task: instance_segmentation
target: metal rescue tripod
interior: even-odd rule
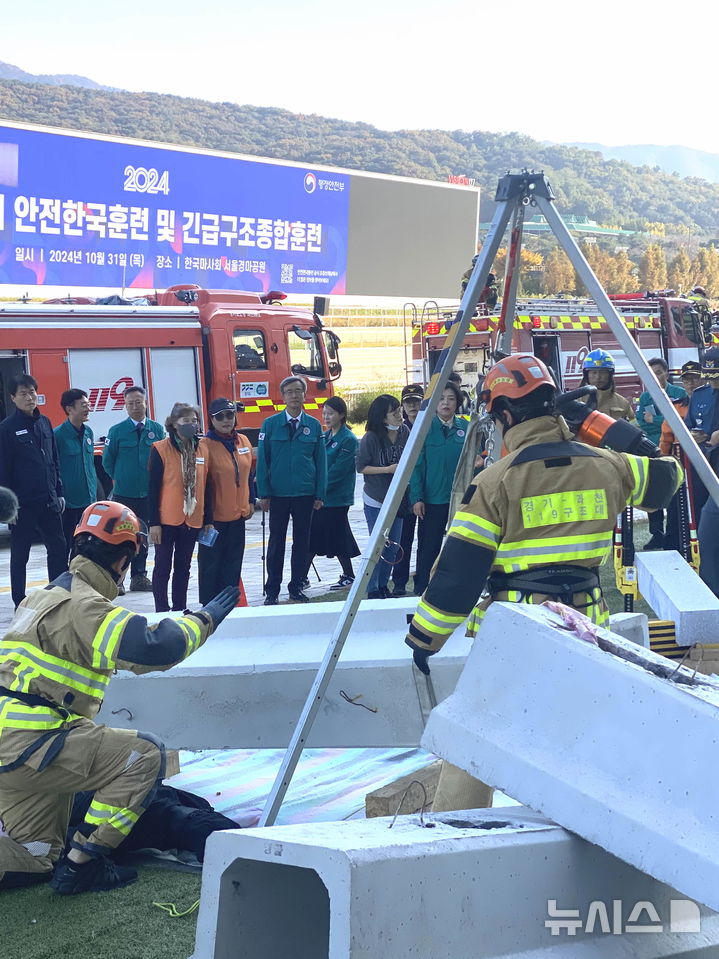
[[[629,360],[645,382],[656,407],[664,416],[715,502],[719,505],[719,482],[698,448],[668,396],[664,393],[633,338],[603,289],[554,206],[552,188],[543,173],[525,172],[501,176],[495,197],[496,209],[491,225],[431,379],[422,405],[380,511],[358,574],[351,588],[293,734],[260,820],[261,826],[274,824],[282,803],[320,707],[373,570],[387,539],[394,517],[427,434],[449,376],[510,219],[512,224],[507,281],[495,352],[508,355],[511,349],[525,207],[531,205],[542,213],[590,295],[595,301]],[[430,708],[437,704],[430,676],[426,677],[413,665],[414,678],[421,704]]]

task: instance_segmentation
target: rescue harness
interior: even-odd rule
[[[487,581],[487,589],[493,597],[500,592],[517,591],[521,593],[521,602],[530,594],[540,594],[578,609],[586,608],[598,602],[601,597],[600,579],[596,569],[572,565],[557,565],[535,567],[521,572],[504,573],[499,571],[492,572]],[[587,593],[590,597],[590,601],[583,604],[574,603],[574,596],[579,593]],[[593,592],[598,589],[599,597]]]
[[[37,770],[42,771],[50,765],[63,749],[65,741],[70,729],[66,724],[47,731],[27,747],[13,762],[0,766],[0,773],[13,771],[25,763],[27,759],[51,739],[56,740],[50,745]],[[43,707],[51,709],[55,712],[64,720],[68,720],[73,716],[68,710],[39,695],[13,690],[0,685],[0,697],[9,697],[31,707]]]

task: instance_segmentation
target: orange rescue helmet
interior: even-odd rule
[[[120,546],[126,543],[133,545],[136,553],[139,549],[143,531],[142,524],[134,512],[120,502],[108,501],[99,501],[92,504],[85,509],[79,522],[75,529],[74,538],[84,533],[90,534],[100,540],[114,546]]]
[[[542,386],[550,386],[556,390],[556,384],[547,366],[535,355],[528,353],[515,353],[497,362],[489,371],[484,382],[481,397],[486,405],[487,411],[491,412],[495,401],[503,397],[510,401],[515,401],[523,399]]]

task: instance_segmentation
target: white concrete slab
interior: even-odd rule
[[[281,748],[287,746],[342,608],[340,602],[332,603],[236,609],[202,648],[172,670],[137,676],[123,671],[112,679],[101,717],[113,726],[150,730],[172,748]],[[410,597],[404,599],[363,601],[307,745],[323,747],[417,747],[424,725],[411,654],[403,639],[418,600]],[[445,653],[434,658],[433,679],[438,701],[450,694],[457,680],[472,642],[459,632]],[[359,697],[353,706],[342,695],[342,690],[350,700]]]
[[[609,628],[612,632],[646,648],[650,648],[650,640],[647,614],[634,612],[620,612],[609,616]]]
[[[648,650],[601,630],[602,642],[609,641],[620,655],[615,655],[555,627],[560,619],[543,608],[497,603],[489,610],[454,693],[432,712],[421,744],[426,748],[692,898],[719,909],[719,686],[713,678],[699,676],[697,687],[681,686],[648,670],[668,674],[677,666]],[[692,671],[681,668],[679,676],[690,680]]]
[[[546,959],[559,956],[568,959],[658,959],[673,956],[713,959],[719,946],[719,916],[686,901],[668,887],[526,809],[452,812],[427,818],[399,817],[390,831],[391,818],[242,830],[212,834],[207,845],[194,959],[388,959]],[[654,930],[637,936],[635,926],[652,924]],[[678,931],[680,917],[685,917],[682,933]]]
[[[674,551],[637,552],[635,560],[638,576],[638,585],[641,593],[660,619],[674,621],[676,629],[676,644],[682,646],[689,646],[698,643],[715,643],[719,638],[719,601],[699,576],[678,552]]]

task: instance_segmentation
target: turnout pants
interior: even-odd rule
[[[22,877],[6,877],[6,873],[27,874],[27,885],[37,880],[39,874],[49,874],[64,849],[74,793],[92,789],[95,794],[83,822],[73,836],[72,845],[91,856],[99,856],[120,845],[151,801],[157,784],[164,774],[165,758],[163,745],[151,735],[130,730],[116,730],[82,719],[73,724],[58,756],[43,770],[36,769],[45,750],[30,756],[26,764],[0,775],[0,891],[4,877],[14,885],[23,885]]]
[[[291,497],[271,497],[269,513],[269,540],[267,552],[267,577],[265,585],[265,594],[269,597],[278,597],[281,588],[283,573],[287,530],[290,518],[292,519],[291,575],[288,586],[291,591],[300,590],[305,574],[309,549],[309,537],[313,511],[314,495]]]
[[[47,551],[47,564],[48,578],[51,582],[68,569],[68,557],[60,512],[52,509],[47,505],[20,506],[16,523],[10,526],[11,538],[11,548],[10,567],[12,599],[16,607],[26,596],[26,572],[31,548],[36,532],[39,532]]]

